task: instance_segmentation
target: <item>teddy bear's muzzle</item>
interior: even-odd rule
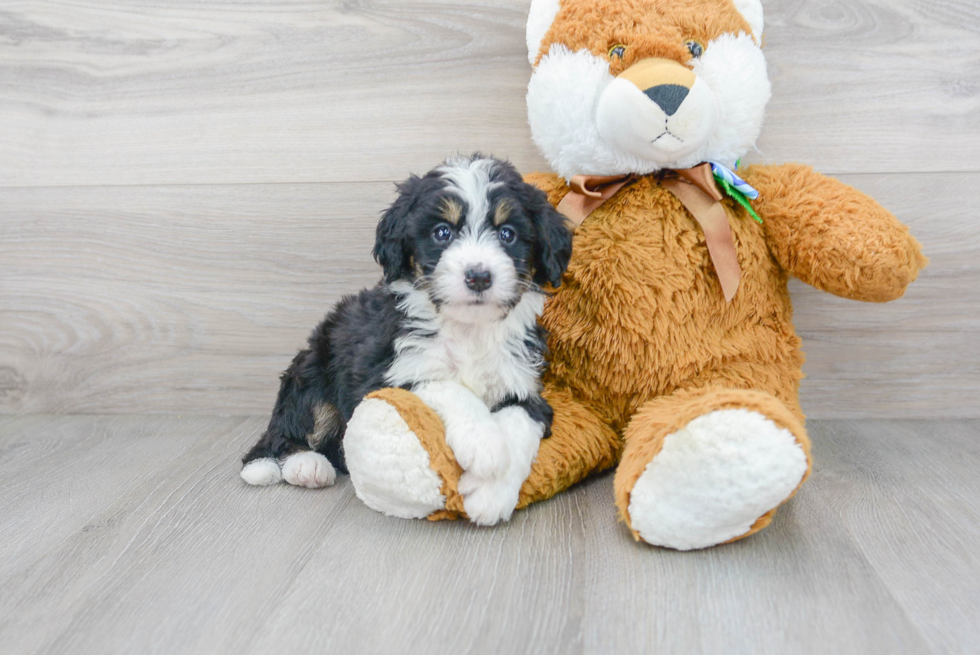
[[[718,109],[714,94],[705,82],[690,69],[672,60],[651,58],[639,61],[621,73],[601,94],[597,107],[596,121],[600,135],[615,147],[645,159],[651,159],[666,167],[673,167],[702,148],[712,133],[718,121]]]

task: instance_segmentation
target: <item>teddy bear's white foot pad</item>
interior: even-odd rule
[[[661,452],[649,463],[631,491],[628,512],[632,526],[647,543],[682,550],[709,547],[745,534],[758,518],[783,502],[799,485],[808,468],[806,455],[793,434],[759,413],[744,409],[726,409],[714,411],[694,419],[683,428],[666,436]]]
[[[282,475],[284,480],[291,485],[312,488],[319,488],[333,485],[336,478],[336,471],[324,455],[311,451],[303,451],[288,456],[284,461],[282,467]]]
[[[273,458],[260,458],[251,461],[245,464],[240,474],[243,480],[250,485],[261,486],[266,486],[278,483],[282,481],[282,473],[279,463]]]
[[[344,447],[347,465],[357,496],[368,506],[387,515],[403,518],[422,518],[445,507],[445,497],[441,494],[442,480],[431,468],[429,455],[395,407],[379,398],[370,398],[360,402],[348,424],[344,439]]]

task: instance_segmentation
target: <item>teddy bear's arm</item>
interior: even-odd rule
[[[569,188],[562,177],[557,175],[548,173],[529,173],[524,176],[524,181],[534,186],[543,191],[547,194],[549,202],[552,206],[556,206],[568,192]]]
[[[908,229],[872,198],[839,181],[816,172],[807,165],[786,164],[777,166],[751,166],[741,174],[761,195],[751,203],[762,218],[771,252],[783,268],[808,284],[839,296],[865,301],[884,302],[900,297],[927,262],[916,239],[910,235]]]

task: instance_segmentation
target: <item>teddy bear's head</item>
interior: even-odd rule
[[[754,145],[761,128],[765,107],[771,92],[761,47],[763,14],[760,0],[533,0],[527,24],[527,45],[533,72],[526,99],[533,139],[555,171],[567,179],[578,174],[602,175],[645,174],[668,168],[687,168],[711,160],[731,168]]]

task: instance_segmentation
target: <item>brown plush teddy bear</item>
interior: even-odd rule
[[[760,0],[532,0],[526,39],[533,70],[527,97],[532,136],[557,173],[528,176],[577,225],[571,263],[561,285],[546,304],[541,322],[550,333],[550,357],[544,395],[555,410],[552,437],[543,441],[517,507],[551,497],[594,472],[614,466],[617,510],[638,540],[679,549],[701,548],[745,537],[768,525],[777,507],[795,493],[810,471],[809,445],[797,396],[803,358],[792,323],[787,281],[790,275],[842,297],[877,302],[899,298],[926,261],[908,230],[874,200],[803,165],[736,167],[758,136],[770,90],[761,44],[763,17]],[[445,443],[439,418],[408,391],[387,389],[373,394],[357,411],[346,436],[370,455],[350,464],[357,494],[373,507],[393,515],[438,518],[465,516],[466,497],[457,487],[462,472]]]

